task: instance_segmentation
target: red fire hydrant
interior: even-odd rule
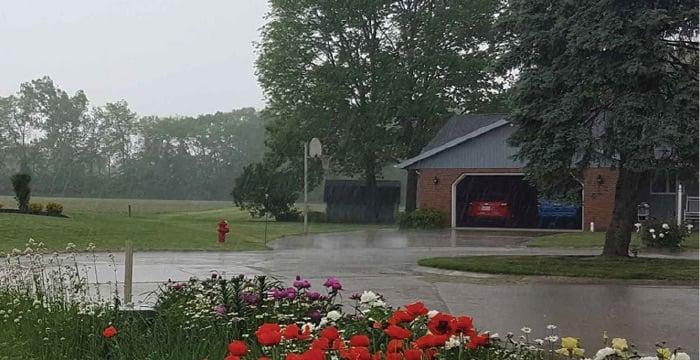
[[[224,243],[225,241],[226,235],[230,230],[228,226],[228,222],[224,219],[221,219],[218,223],[218,229],[217,227],[218,235],[218,239],[219,243]]]

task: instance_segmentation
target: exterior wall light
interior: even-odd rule
[[[433,179],[433,184],[436,185],[439,183],[439,179],[436,175]]]

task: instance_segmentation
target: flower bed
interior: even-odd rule
[[[531,329],[523,328],[520,335],[507,334],[501,337],[478,328],[478,318],[464,315],[454,315],[428,309],[419,301],[396,308],[389,305],[382,295],[369,291],[350,295],[345,306],[341,305],[343,286],[336,278],[329,278],[318,288],[299,276],[289,285],[265,276],[248,277],[240,275],[229,278],[215,273],[208,279],[166,283],[152,294],[155,303],[152,314],[146,317],[123,309],[118,302],[102,300],[117,297],[115,285],[113,295],[101,294],[86,278],[90,268],[77,266],[74,259],[43,255],[32,248],[40,244],[29,243],[28,250],[8,255],[0,271],[0,355],[13,359],[132,359],[333,360],[548,359],[590,358],[601,360],[641,358],[634,347],[621,338],[605,339],[605,348],[587,352],[576,338],[559,336],[554,325],[548,327],[546,338],[531,339]],[[656,355],[645,359],[681,360],[689,358],[682,352],[659,345]]]

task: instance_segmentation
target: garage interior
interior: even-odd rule
[[[581,209],[566,205],[554,208],[550,205],[549,214],[563,214],[568,211],[568,216],[540,216],[539,204],[537,192],[525,179],[523,175],[466,175],[455,185],[455,226],[460,227],[517,228],[528,229],[544,228],[549,229],[581,229]]]

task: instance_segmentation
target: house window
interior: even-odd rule
[[[654,177],[651,183],[651,188],[650,190],[651,194],[676,194],[677,188],[677,178],[676,173],[668,170],[662,170],[656,172]]]

